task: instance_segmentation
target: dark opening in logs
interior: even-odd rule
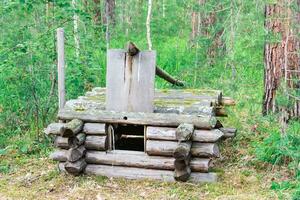
[[[119,150],[123,150],[140,151],[144,151],[144,126],[138,125],[119,125],[114,127],[114,134],[112,140],[114,141],[113,145],[115,146],[111,149]]]

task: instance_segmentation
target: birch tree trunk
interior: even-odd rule
[[[80,44],[78,31],[78,27],[79,17],[76,12],[76,0],[72,0],[72,6],[74,14],[73,15],[73,20],[74,36],[75,50],[76,54],[76,58],[78,59],[80,54]]]
[[[151,20],[152,4],[152,0],[148,0],[148,10],[146,23],[147,37],[148,49],[151,50],[152,50],[151,32],[151,28],[150,26]]]

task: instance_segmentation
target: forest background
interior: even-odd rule
[[[275,41],[280,39],[270,36],[265,26],[265,5],[281,4],[287,6],[295,13],[299,15],[299,1],[287,0],[274,1],[254,0],[153,0],[151,13],[150,26],[152,49],[157,51],[157,63],[165,70],[184,81],[187,88],[217,89],[236,100],[237,104],[228,110],[230,117],[224,120],[227,126],[236,127],[238,131],[237,137],[222,146],[225,152],[221,159],[222,169],[216,169],[217,173],[224,174],[223,183],[198,190],[209,193],[207,197],[213,198],[222,195],[240,195],[245,199],[257,189],[258,198],[300,199],[300,125],[299,118],[291,118],[283,135],[282,126],[279,122],[280,113],[262,114],[264,90],[264,47],[271,37]],[[47,157],[52,148],[51,143],[52,139],[44,135],[43,128],[56,117],[58,105],[57,88],[56,29],[64,26],[66,41],[66,79],[67,99],[75,98],[96,86],[105,86],[106,56],[106,48],[123,48],[128,41],[133,41],[141,49],[148,49],[146,23],[149,7],[147,0],[28,0],[1,0],[0,5],[0,184],[0,196],[20,197],[19,182],[9,188],[11,178],[26,176],[34,163],[43,158],[48,166],[55,166]],[[185,198],[192,194],[196,195],[197,191],[189,186],[175,185],[177,186],[163,185],[163,192],[174,197]],[[47,177],[31,187],[39,187],[47,181],[63,181],[59,174],[52,172],[40,177]],[[173,87],[157,77],[156,88],[168,88]],[[286,105],[286,99],[279,96],[276,101],[280,104]],[[40,193],[33,189],[27,198],[34,197]],[[226,173],[239,177],[237,183],[234,182]],[[79,185],[88,178],[74,178]],[[108,184],[107,180],[95,180],[99,185]],[[299,101],[300,89],[292,93]],[[249,193],[245,192],[248,184],[253,184]],[[22,168],[29,169],[20,173],[16,173]],[[247,182],[250,177],[257,181]],[[121,188],[124,183],[117,182]],[[27,191],[25,186],[21,191]],[[193,190],[189,193],[186,188]],[[48,192],[43,190],[43,194]]]

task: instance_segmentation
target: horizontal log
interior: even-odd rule
[[[165,141],[151,140],[147,140],[146,143],[146,151],[148,155],[167,156],[173,156],[173,155],[178,143],[174,141]],[[191,150],[191,155],[195,157],[219,157],[219,149],[217,144],[215,143],[203,143],[193,142]]]
[[[107,136],[93,136],[89,135],[87,136],[86,137],[85,144],[85,148],[91,150],[107,150],[108,147]]]
[[[194,157],[219,157],[220,155],[219,148],[217,144],[215,143],[196,143],[196,142],[192,144],[191,153]]]
[[[222,136],[225,138],[231,138],[235,137],[236,133],[237,133],[237,129],[235,128],[220,128],[220,131],[222,131],[224,135]]]
[[[67,154],[68,150],[61,149],[57,149],[57,150],[51,153],[49,157],[51,157],[49,158],[55,161],[58,161],[63,162],[67,161]]]
[[[69,173],[73,175],[77,175],[81,174],[84,170],[87,164],[86,163],[84,158],[81,159],[75,162],[70,162],[68,160],[65,164],[65,170]]]
[[[56,136],[54,141],[54,145],[55,147],[65,149],[70,149],[68,148],[72,147],[73,143],[73,138],[62,137],[60,136]]]
[[[46,129],[44,129],[44,133],[47,135],[60,135],[63,130],[64,124],[65,123],[52,123],[48,125]]]
[[[106,134],[105,129],[105,124],[103,123],[85,123],[83,128],[83,132],[89,135],[89,134],[94,135],[104,135]]]
[[[67,123],[63,126],[63,131],[61,132],[61,136],[66,137],[72,137],[77,135],[75,134],[78,134],[82,129],[83,125],[83,121],[75,118],[69,120],[71,120],[71,121]]]
[[[173,101],[160,100],[162,101],[157,100],[155,101],[154,102],[154,113],[168,113],[183,114],[208,115],[212,115],[214,116],[216,114],[215,107],[211,107],[212,105],[211,101],[207,100],[203,100],[200,102],[196,102],[192,103],[188,101],[183,101],[177,100],[179,101],[171,100]],[[99,101],[94,99],[95,98],[87,97],[79,97],[78,99],[70,100],[66,102],[65,108],[71,110],[77,111],[90,110],[105,110],[105,104],[104,100]]]
[[[147,139],[158,140],[167,140],[176,141],[176,136],[175,131],[176,133],[176,128],[168,127],[161,127],[147,126],[146,133],[146,137]],[[223,134],[223,132],[217,129],[214,129],[210,130],[194,130],[192,137],[192,141],[197,142],[216,142],[222,138]]]
[[[236,105],[236,104],[235,100],[230,97],[222,97],[221,104],[221,105],[228,106],[232,106]]]
[[[174,157],[154,156],[150,156],[143,152],[128,151],[122,150],[116,150],[109,152],[98,151],[94,151],[88,150],[85,156],[86,162],[89,164],[100,164],[118,166],[124,166],[141,168],[154,169],[173,170],[175,169],[174,164]],[[193,172],[208,172],[211,165],[211,160],[206,158],[193,158],[190,163],[190,166]]]
[[[107,111],[72,111],[64,109],[58,112],[58,119],[69,120],[76,118],[80,119],[86,122],[112,123],[130,124],[143,125],[166,126],[176,127],[183,123],[189,123],[193,124],[196,128],[203,129],[211,129],[215,127],[216,123],[216,118],[211,116],[182,115],[174,114],[150,113],[121,112]]]
[[[85,156],[86,151],[85,147],[82,145],[78,147],[76,147],[70,148],[67,152],[67,160],[71,162],[74,162],[80,159]]]
[[[164,181],[171,182],[175,182],[174,175],[174,171],[164,170],[147,169],[130,167],[116,166],[100,165],[88,164],[85,169],[85,173],[91,175],[98,175],[102,176],[118,178],[135,179],[147,179]],[[214,173],[206,173],[192,172],[189,181],[198,183],[205,182],[216,182],[217,180],[217,175]]]

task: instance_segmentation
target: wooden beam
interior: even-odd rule
[[[118,166],[124,166],[141,168],[154,169],[174,170],[174,157],[154,156],[150,156],[143,152],[128,151],[122,150],[116,150],[109,152],[98,151],[94,151],[88,150],[85,156],[86,162],[89,164],[98,164]],[[205,158],[192,158],[190,165],[192,171],[199,172],[207,172],[211,166],[211,159]]]
[[[58,113],[58,118],[64,120],[71,120],[75,118],[80,119],[86,122],[109,123],[131,124],[142,125],[165,126],[176,127],[183,123],[192,123],[196,128],[203,129],[207,129],[209,130],[214,128],[216,124],[216,118],[211,116],[206,116],[184,115],[173,114],[151,113],[124,112],[104,111],[76,111],[68,110],[64,109]]]
[[[156,75],[170,83],[174,85],[181,86],[181,87],[184,86],[184,83],[181,81],[177,79],[176,79],[169,74],[165,71],[157,66],[156,67],[156,72],[155,70]],[[138,54],[140,51],[138,47],[132,42],[129,42],[127,46],[127,52],[130,56],[134,56]]]
[[[85,145],[86,149],[93,150],[107,150],[108,146],[107,136],[94,136],[88,135],[90,136],[86,136]]]
[[[165,170],[160,170],[148,169],[129,167],[118,166],[100,165],[88,164],[85,169],[85,173],[91,175],[98,175],[102,176],[119,178],[134,179],[144,179],[157,180],[169,182],[175,182],[175,180],[173,176],[174,172],[173,171]],[[198,183],[207,182],[216,182],[217,180],[217,175],[214,173],[206,173],[192,172],[189,181]]]
[[[106,134],[105,129],[105,124],[103,123],[85,123],[83,128],[83,132],[87,134],[88,135],[104,135]]]
[[[163,127],[147,126],[146,133],[146,137],[147,139],[156,140],[166,140],[177,141],[176,136],[175,131],[176,133],[176,128],[168,127]],[[224,136],[223,132],[218,129],[214,129],[210,130],[194,130],[194,131],[192,135],[192,141],[197,142],[208,142],[213,143],[218,141]]]
[[[64,29],[62,28],[58,28],[57,31],[57,60],[58,78],[58,94],[59,106],[59,110],[63,109],[66,101],[65,96],[65,63],[64,44]]]
[[[58,161],[63,162],[67,161],[67,154],[68,150],[61,149],[57,149],[57,150],[51,153],[49,157],[51,159],[55,161]]]
[[[62,129],[61,136],[66,137],[73,137],[81,131],[83,127],[83,121],[75,118],[72,119],[72,120],[64,125]]]
[[[173,156],[173,155],[178,143],[174,141],[165,141],[147,140],[146,145],[146,151],[148,155],[167,156]],[[193,142],[191,149],[191,155],[194,157],[204,157],[202,158],[209,157],[207,158],[215,157],[219,157],[219,149],[217,144],[215,143],[203,143]]]

